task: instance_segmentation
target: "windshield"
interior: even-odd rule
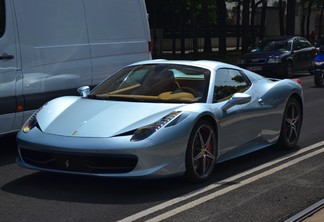
[[[210,70],[191,66],[168,64],[149,64],[151,65],[130,66],[121,70],[100,84],[89,94],[88,98],[109,100],[128,101],[155,102],[189,103],[196,102],[206,102],[208,90],[210,74]]]
[[[287,39],[283,39],[279,40],[264,40],[259,43],[255,51],[261,52],[264,51],[291,51],[291,46],[292,42]]]

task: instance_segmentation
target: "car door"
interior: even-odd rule
[[[308,41],[304,38],[300,38],[300,44],[302,49],[303,55],[303,60],[304,62],[303,69],[311,69],[312,67],[312,62],[316,54],[316,50],[314,46]]]
[[[17,111],[16,94],[20,90],[16,86],[20,80],[17,76],[18,62],[18,55],[15,40],[14,22],[12,16],[11,5],[9,1],[5,2],[5,0],[0,0],[0,66],[0,105],[0,134],[8,133],[13,130],[15,124],[16,112]]]
[[[232,69],[218,69],[216,74],[213,97],[213,102],[212,106],[214,111],[219,118],[219,128],[218,132],[219,144],[219,154],[225,156],[234,154],[232,153],[243,151],[256,146],[259,140],[266,123],[262,120],[262,116],[259,109],[260,105],[258,100],[258,96],[254,93],[250,82],[243,73],[238,70]],[[238,92],[248,94],[251,98],[250,102],[244,104],[231,107],[230,109],[224,110],[222,108],[233,95]]]
[[[294,70],[298,70],[302,69],[305,65],[306,64],[305,59],[305,53],[303,49],[301,44],[300,39],[299,37],[295,37],[293,41],[293,49],[292,54],[293,60]]]

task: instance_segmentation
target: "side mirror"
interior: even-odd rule
[[[236,105],[240,105],[245,104],[251,101],[251,96],[247,94],[243,93],[235,93],[228,101],[225,105],[220,108],[225,111],[226,111],[232,107]]]
[[[83,87],[79,87],[77,90],[80,95],[80,96],[85,97],[87,97],[90,93],[90,87],[88,86],[81,86]]]

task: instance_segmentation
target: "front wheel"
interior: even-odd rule
[[[293,75],[293,63],[291,61],[287,61],[286,64],[286,78],[291,78]]]
[[[291,148],[295,147],[298,141],[300,133],[302,122],[302,109],[301,105],[298,101],[297,99],[292,97],[288,101],[284,112],[282,124],[281,129],[280,136],[278,144],[280,147]]]
[[[188,144],[186,154],[186,174],[187,178],[194,182],[202,182],[207,180],[211,175],[214,169],[217,155],[217,140],[216,133],[213,126],[206,120],[200,120],[195,126],[192,131]]]

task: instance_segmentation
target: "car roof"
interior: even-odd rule
[[[153,64],[162,64],[171,65],[169,64],[178,65],[183,65],[194,66],[212,70],[216,71],[217,69],[224,68],[228,68],[233,69],[240,70],[246,74],[252,82],[256,80],[263,79],[264,79],[264,77],[258,74],[234,65],[229,64],[218,61],[206,60],[195,60],[197,61],[189,60],[172,60],[160,59],[156,59],[154,60],[147,60],[134,63],[128,66],[146,65]]]
[[[161,59],[157,59],[153,60],[147,60],[134,63],[129,66],[138,65],[157,64],[165,64],[182,65],[186,65],[195,66],[203,68],[213,69],[216,70],[216,69],[225,67],[230,68],[241,69],[241,68],[236,66],[218,61],[206,60],[194,60],[196,61],[190,60],[170,60]]]

